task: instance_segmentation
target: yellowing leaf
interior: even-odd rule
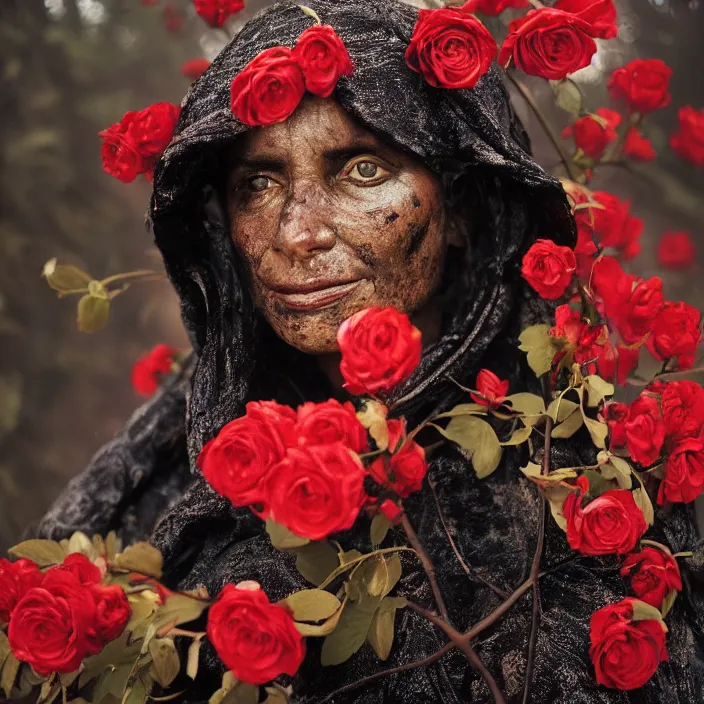
[[[614,394],[614,385],[605,381],[600,377],[595,375],[584,377],[583,386],[587,393],[587,405],[590,407],[597,407],[607,396],[610,397]]]
[[[677,596],[677,591],[673,589],[668,592],[664,597],[661,609],[662,609],[662,617],[664,618],[668,613],[671,609],[674,604],[675,600]]]
[[[367,589],[369,594],[375,597],[379,596],[384,597],[392,590],[400,578],[402,570],[400,559],[398,554],[394,554],[388,557],[381,555],[368,563],[366,574]]]
[[[549,504],[552,516],[559,527],[565,532],[567,528],[567,522],[562,512],[562,508],[565,500],[572,491],[568,487],[558,485],[544,487],[543,492]]]
[[[286,598],[284,602],[293,612],[295,620],[300,621],[308,621],[315,622],[327,619],[335,613],[340,608],[341,604],[339,600],[335,595],[320,589],[306,589],[295,593]]]
[[[300,547],[309,543],[309,539],[298,536],[291,532],[287,528],[271,519],[267,519],[266,524],[266,530],[270,537],[272,544],[276,549],[281,550]]]
[[[384,540],[391,526],[390,522],[383,513],[379,512],[372,518],[370,532],[371,543],[373,547],[380,545]]]
[[[540,465],[531,462],[525,467],[521,468],[521,472],[528,478],[536,478],[548,482],[560,482],[577,477],[577,472],[572,468],[561,468],[551,471],[546,475],[542,475],[542,469]]]
[[[386,450],[389,442],[389,437],[386,419],[388,410],[384,405],[376,401],[371,400],[367,400],[361,410],[356,413],[357,417],[363,427],[367,429],[374,440],[379,450]]]
[[[128,547],[120,554],[116,556],[113,563],[115,567],[138,573],[159,579],[162,575],[163,559],[159,550],[147,542],[138,542]]]
[[[473,416],[459,416],[452,419],[446,429],[436,426],[439,432],[448,439],[456,443],[469,454],[476,473],[479,478],[484,478],[490,475],[497,468],[502,456],[502,449],[495,431],[487,422]]]
[[[652,526],[654,522],[654,509],[650,498],[645,488],[642,486],[633,491],[633,497],[636,504],[641,510],[648,526]]]
[[[465,404],[459,404],[448,411],[435,416],[435,419],[451,418],[453,417],[465,415],[487,415],[487,406],[476,403],[467,403]]]
[[[525,419],[521,421],[521,425],[512,435],[509,440],[500,443],[501,446],[514,446],[519,445],[527,441],[531,435],[533,429],[532,425],[525,425]]]
[[[174,594],[169,596],[164,604],[157,609],[154,625],[158,628],[168,624],[177,625],[190,622],[199,618],[203,611],[209,606],[211,602],[193,598],[179,594]]]
[[[67,554],[80,553],[92,560],[97,556],[94,551],[92,542],[83,532],[74,532],[70,538],[68,543],[67,550]]]
[[[66,556],[66,552],[57,541],[35,539],[22,542],[8,550],[9,555],[19,558],[26,558],[35,562],[38,566],[43,567],[61,563]]]
[[[347,602],[346,596],[339,609],[323,623],[318,625],[313,625],[308,623],[296,622],[295,625],[300,634],[305,637],[321,637],[326,636],[333,632],[337,626]]]
[[[405,606],[406,600],[402,598],[395,598],[387,597],[381,603],[374,613],[367,635],[367,639],[380,660],[384,661],[388,659],[393,644],[394,636],[394,625],[396,610]]]
[[[51,258],[44,266],[42,273],[50,287],[62,294],[86,291],[89,283],[93,279],[90,275],[74,266],[70,265],[59,265],[56,258]]]
[[[557,423],[562,423],[570,416],[579,409],[579,404],[576,403],[565,398],[562,394],[561,396],[551,402],[547,410],[548,415]]]
[[[152,658],[151,671],[156,681],[163,687],[168,687],[174,680],[179,673],[180,669],[180,661],[173,639],[169,638],[153,638],[149,644],[149,652]]]
[[[527,353],[527,360],[530,367],[538,377],[550,371],[553,359],[559,350],[554,340],[549,334],[550,326],[543,324],[528,327],[519,335],[520,349]]]
[[[94,333],[104,328],[108,320],[110,308],[110,300],[94,296],[90,294],[86,294],[79,300],[77,308],[77,323],[79,331],[87,333]]]
[[[563,422],[553,428],[551,432],[551,437],[556,438],[569,438],[580,429],[584,421],[581,413],[578,409],[577,411],[568,416]],[[566,404],[571,402],[562,402]],[[576,407],[577,407],[577,404],[572,404]]]
[[[526,417],[524,422],[534,424],[546,412],[544,400],[539,395],[528,393],[518,393],[508,396],[505,400],[510,403],[513,410],[523,413]]]
[[[202,638],[195,638],[188,649],[187,656],[187,660],[186,675],[193,680],[196,678],[199,666],[199,654],[202,643]]]
[[[611,455],[608,462],[601,464],[600,469],[601,474],[607,479],[615,479],[621,489],[631,489],[632,485],[632,470],[629,464],[625,460],[614,455]]]

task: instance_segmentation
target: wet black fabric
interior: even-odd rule
[[[269,8],[246,25],[193,86],[185,100],[176,135],[157,168],[149,219],[173,285],[181,297],[183,317],[196,351],[189,367],[131,419],[126,428],[67,489],[40,525],[40,535],[60,539],[76,529],[103,532],[115,527],[128,539],[150,538],[164,554],[167,585],[186,589],[203,584],[214,595],[228,582],[257,579],[273,601],[306,586],[289,557],[273,550],[259,519],[214,494],[193,469],[199,450],[225,423],[241,415],[248,400],[273,398],[293,406],[305,400],[323,400],[334,393],[311,359],[285,346],[257,315],[241,280],[220,197],[228,157],[245,128],[229,112],[229,86],[233,76],[262,50],[275,45],[292,46],[313,20],[290,1]],[[395,414],[405,414],[412,424],[463,399],[453,380],[469,386],[482,366],[511,381],[511,392],[540,389],[517,346],[517,335],[526,325],[548,321],[553,310],[527,289],[520,276],[520,257],[538,236],[573,244],[574,227],[561,186],[532,161],[527,137],[513,111],[496,67],[471,90],[453,91],[432,88],[406,66],[404,57],[418,10],[393,0],[313,0],[307,4],[342,37],[355,65],[355,75],[340,80],[333,97],[366,127],[419,156],[443,181],[448,207],[472,216],[466,249],[451,253],[443,281],[444,305],[441,339],[426,348],[418,371],[394,394]],[[702,701],[704,629],[704,605],[698,581],[704,572],[704,558],[691,507],[677,506],[650,534],[676,550],[693,550],[696,556],[682,563],[687,586],[668,618],[670,659],[646,687],[628,694],[596,686],[588,655],[589,618],[593,611],[626,595],[615,558],[585,559],[568,550],[564,534],[548,516],[547,543],[541,567],[541,620],[532,693],[532,702],[641,703]],[[540,498],[518,470],[528,459],[524,450],[508,449],[498,471],[489,479],[478,481],[467,457],[448,445],[433,453],[428,477],[436,484],[438,505],[428,486],[405,502],[410,518],[436,564],[455,627],[466,630],[500,603],[478,575],[509,593],[527,577],[536,543]],[[320,668],[320,642],[309,639],[307,660],[293,682],[296,701],[307,703],[488,702],[492,697],[481,679],[456,652],[431,665],[380,679],[364,687],[334,694],[340,688],[380,670],[424,658],[446,642],[440,632],[410,610],[398,612],[395,645],[388,663],[380,663],[367,644],[343,666]],[[475,648],[511,702],[521,702],[532,605],[528,592],[501,621],[477,637]],[[416,560],[403,556],[404,574],[396,591],[431,608],[428,583]],[[206,646],[199,675],[185,701],[204,701],[219,685],[222,668]],[[552,467],[583,465],[595,461],[587,437],[555,443]],[[339,537],[344,547],[369,551],[368,522],[362,517],[353,531]],[[448,542],[440,513],[472,573],[468,577]],[[395,532],[387,540],[404,543]]]

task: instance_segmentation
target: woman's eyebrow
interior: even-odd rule
[[[357,156],[366,154],[383,155],[385,150],[379,144],[374,143],[365,142],[346,146],[345,147],[326,150],[323,155],[326,160],[332,162],[337,162],[346,161]]]
[[[239,158],[234,162],[233,170],[238,170],[283,172],[285,169],[285,164],[282,159],[270,158],[265,157],[261,158]]]

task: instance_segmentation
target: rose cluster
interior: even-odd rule
[[[154,168],[171,139],[179,117],[180,107],[167,102],[159,102],[139,111],[131,111],[126,113],[121,120],[99,133],[102,140],[102,164],[105,172],[125,183],[129,183],[142,173],[152,181]]]
[[[609,426],[611,448],[625,448],[633,460],[646,468],[662,461],[662,480],[659,488],[658,503],[673,502],[691,502],[704,491],[704,390],[699,384],[689,381],[664,382],[656,381],[646,388],[636,400],[628,406],[619,402],[608,404],[603,412]]]
[[[306,91],[319,97],[326,98],[331,95],[340,77],[352,75],[354,67],[343,42],[331,26],[316,25],[305,30],[299,38],[293,50],[283,46],[266,49],[251,61],[234,79],[231,85],[231,109],[236,118],[249,126],[266,126],[285,121],[296,109]]]
[[[99,653],[104,646],[122,633],[131,615],[131,607],[121,586],[102,584],[103,575],[99,567],[82,554],[75,553],[67,556],[61,564],[52,567],[43,573],[34,562],[24,559],[12,562],[0,558],[0,624],[8,623],[8,637],[11,650],[18,660],[28,663],[38,674],[67,673],[77,671],[85,657]]]

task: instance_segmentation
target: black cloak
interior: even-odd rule
[[[115,528],[128,540],[149,538],[164,553],[166,585],[190,589],[202,584],[214,595],[228,582],[257,579],[273,601],[308,586],[288,558],[272,548],[261,521],[247,509],[235,509],[206,486],[193,467],[200,448],[226,423],[242,414],[246,401],[272,398],[295,406],[304,400],[323,400],[335,394],[311,360],[278,340],[254,310],[248,292],[243,289],[220,198],[233,139],[248,128],[232,117],[228,90],[233,77],[266,47],[292,45],[313,20],[289,0],[268,8],[244,26],[187,94],[175,136],[157,167],[149,219],[170,278],[181,299],[183,317],[195,351],[186,368],[133,416],[123,431],[95,456],[87,470],[71,483],[40,524],[39,535],[59,539],[76,530],[104,533]],[[436,90],[408,68],[403,58],[419,11],[395,0],[310,0],[307,4],[341,36],[355,65],[354,75],[340,80],[333,97],[367,128],[416,155],[441,178],[449,206],[473,214],[466,249],[448,258],[442,289],[445,301],[440,340],[425,348],[421,365],[390,401],[412,424],[461,400],[455,380],[470,386],[482,365],[511,381],[511,391],[540,390],[517,347],[517,334],[528,324],[548,321],[552,310],[529,290],[520,277],[520,257],[538,236],[573,245],[574,225],[561,185],[533,162],[526,133],[514,114],[496,66],[471,90]],[[691,506],[677,505],[648,535],[677,551],[694,551],[694,557],[682,562],[685,588],[667,619],[669,658],[645,687],[629,693],[597,687],[588,654],[589,617],[594,611],[627,595],[615,558],[585,558],[569,550],[564,534],[549,518],[540,581],[541,615],[531,696],[533,702],[645,703],[704,701],[704,603],[698,583],[704,571],[704,557]],[[433,453],[428,476],[436,486],[437,504],[427,485],[404,503],[411,520],[436,565],[454,626],[464,631],[501,603],[484,578],[510,594],[529,574],[537,533],[540,496],[518,471],[527,459],[523,451],[507,448],[501,466],[490,478],[478,481],[468,459],[452,445]],[[309,640],[307,659],[293,681],[295,700],[308,703],[489,702],[492,698],[483,680],[455,650],[432,665],[381,678],[370,685],[329,696],[339,688],[375,672],[429,656],[445,643],[442,633],[407,608],[397,614],[395,644],[389,661],[381,664],[367,644],[344,665],[320,668],[319,641]],[[505,617],[472,642],[510,702],[522,701],[533,597],[527,592]],[[404,574],[396,590],[431,608],[433,595],[417,560],[403,558]],[[198,678],[185,700],[205,700],[219,685],[223,669],[205,646]],[[553,447],[552,467],[593,464],[593,447],[576,436]],[[343,545],[368,550],[368,523],[361,519],[359,528],[344,534]],[[471,572],[467,575],[446,538],[440,513]],[[390,540],[402,545],[405,536],[393,534]]]

